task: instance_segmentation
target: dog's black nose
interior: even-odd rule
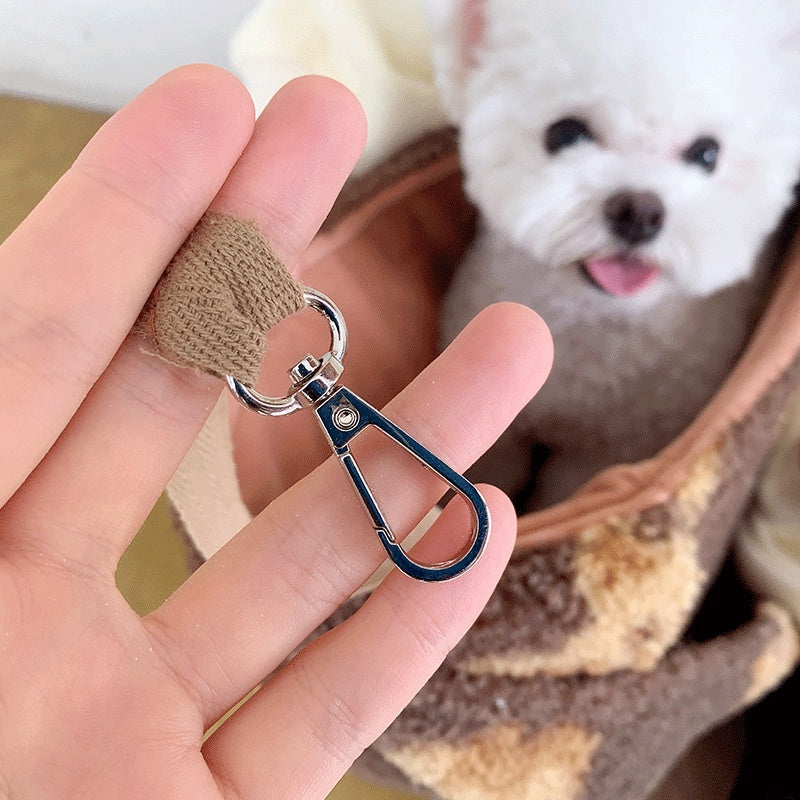
[[[631,245],[643,244],[655,238],[663,226],[666,211],[660,198],[652,191],[641,191],[623,190],[608,198],[604,205],[604,216],[612,232],[619,238]]]

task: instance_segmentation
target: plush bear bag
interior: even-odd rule
[[[787,403],[800,378],[800,249],[789,249],[768,306],[740,362],[694,423],[666,449],[646,462],[607,469],[564,504],[520,518],[517,550],[492,599],[472,630],[408,708],[360,760],[356,768],[372,779],[425,796],[459,800],[527,800],[534,798],[645,800],[693,740],[774,688],[798,661],[798,637],[790,615],[776,602],[756,602],[751,617],[695,643],[684,635],[728,552]],[[419,281],[424,290],[416,310],[420,319],[400,322],[422,330],[418,366],[433,354],[436,312],[442,282],[430,278],[453,270],[471,237],[473,212],[464,198],[452,131],[426,136],[347,188],[305,257],[304,272],[313,277],[335,260],[360,275],[375,258],[384,259],[383,270]],[[219,406],[168,489],[176,514],[201,559],[207,558],[251,518],[238,493],[225,408]],[[369,587],[344,606],[330,624],[357,610]],[[234,342],[248,326],[243,321],[231,335]],[[274,287],[262,284],[255,294],[275,293]],[[295,295],[283,315],[302,305]],[[224,367],[199,366],[220,374],[231,369]],[[724,797],[719,781],[711,792]]]

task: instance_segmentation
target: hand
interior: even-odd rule
[[[313,236],[359,152],[364,122],[354,100],[342,87],[320,78],[295,82],[278,95],[254,128],[250,99],[231,75],[210,67],[191,67],[167,75],[109,121],[35,211],[0,249],[0,781],[0,796],[17,799],[323,798],[353,760],[396,716],[475,618],[499,576],[512,546],[516,521],[507,499],[487,488],[494,525],[489,547],[473,571],[446,585],[423,585],[392,573],[355,616],[305,649],[204,743],[207,728],[281,663],[375,569],[383,554],[336,464],[327,462],[280,497],[156,611],[140,620],[114,587],[115,566],[221,392],[219,381],[174,368],[146,354],[128,332],[165,265],[206,207],[255,219],[291,268]],[[485,448],[540,384],[548,367],[549,339],[539,319],[515,305],[490,311],[392,403],[389,413],[425,443],[462,469]],[[362,457],[400,532],[425,511],[437,492],[373,442]],[[445,512],[414,556],[432,561],[458,548],[458,514]],[[498,358],[513,343],[514,358]]]

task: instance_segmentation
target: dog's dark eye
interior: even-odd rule
[[[682,156],[683,160],[688,164],[694,164],[700,167],[709,173],[713,172],[717,165],[718,156],[720,151],[720,144],[715,138],[708,136],[702,136],[697,139],[683,151]]]
[[[544,142],[547,152],[553,154],[576,143],[592,141],[594,137],[588,125],[578,118],[568,117],[551,124],[545,131]]]

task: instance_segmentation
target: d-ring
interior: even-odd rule
[[[309,374],[298,374],[312,362],[318,367],[322,364],[334,366],[327,369],[327,379],[335,383],[342,371],[341,363],[346,351],[348,336],[347,328],[342,314],[333,302],[325,295],[313,289],[306,287],[303,291],[303,296],[308,306],[320,312],[328,320],[331,336],[331,341],[328,354],[319,362],[309,356],[292,369],[289,374],[297,381],[305,381]],[[263,415],[276,416],[284,416],[314,403],[303,402],[303,397],[296,385],[292,386],[295,390],[285,396],[277,398],[264,395],[245,385],[232,376],[226,375],[226,381],[229,388],[236,398],[251,410]],[[338,371],[334,379],[332,374]]]
[[[229,375],[227,381],[232,393],[249,409],[265,415],[282,416],[304,407],[313,408],[333,450],[349,477],[371,519],[374,530],[392,562],[403,572],[413,578],[425,581],[445,581],[460,575],[472,566],[484,550],[490,531],[490,517],[486,502],[475,486],[358,396],[338,384],[343,368],[342,363],[347,341],[347,330],[341,313],[329,298],[311,289],[306,289],[303,294],[307,304],[321,312],[328,319],[331,330],[331,350],[320,359],[308,356],[293,367],[290,373],[293,391],[284,397],[276,398],[264,396]],[[359,467],[350,450],[350,442],[367,427],[375,427],[410,453],[428,469],[435,473],[465,499],[472,511],[472,539],[466,552],[445,562],[432,565],[421,564],[410,558],[396,539]]]

